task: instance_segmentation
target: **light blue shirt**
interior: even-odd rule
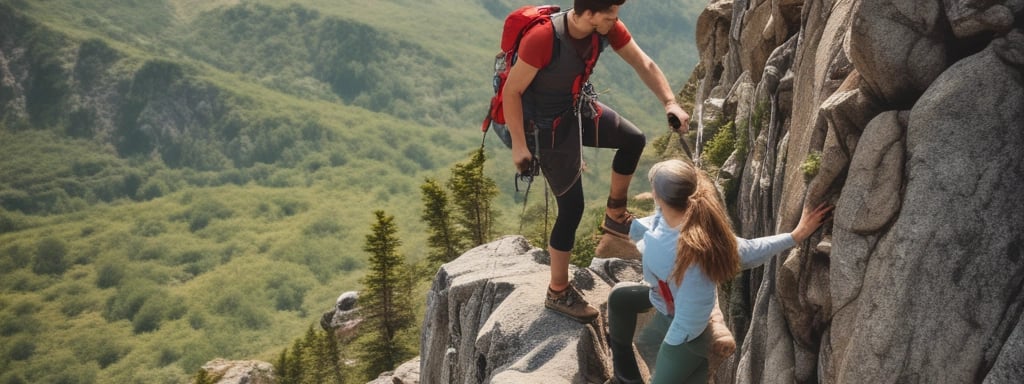
[[[674,299],[674,315],[664,341],[671,345],[678,345],[696,338],[705,330],[715,304],[716,284],[709,280],[697,265],[690,266],[684,274],[681,284],[676,284],[670,275],[675,263],[679,230],[671,227],[663,220],[660,210],[656,210],[655,215],[635,220],[630,229],[630,237],[635,241],[642,254],[642,260],[644,280],[650,287],[650,300],[655,309],[666,316],[673,312],[667,311],[667,305],[658,288],[659,279],[667,282]],[[738,249],[742,270],[762,265],[772,256],[796,245],[790,233],[786,233],[750,240],[737,237]]]

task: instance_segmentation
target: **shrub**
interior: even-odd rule
[[[185,212],[184,217],[188,221],[190,231],[195,232],[205,228],[215,219],[224,219],[232,216],[233,212],[229,207],[218,201],[210,199],[202,199],[192,204],[190,208]]]
[[[33,273],[27,270],[16,270],[10,273],[7,273],[4,279],[0,280],[0,286],[4,286],[13,291],[20,292],[28,292],[41,290],[50,285],[51,278],[47,276],[41,276]]]
[[[96,366],[89,364],[82,364],[75,362],[71,362],[74,360],[60,359],[63,361],[53,361],[51,366],[60,366],[61,370],[53,370],[42,374],[41,377],[36,378],[35,382],[46,383],[73,384],[90,384],[95,382],[98,369]]]
[[[7,384],[24,384],[28,383],[23,377],[20,373],[12,372],[7,372],[0,375],[0,382]]]
[[[184,299],[181,296],[173,295],[164,300],[165,309],[164,311],[166,319],[173,320],[177,320],[182,318],[188,311],[187,305]]]
[[[0,259],[10,263],[10,268],[4,268],[4,270],[9,271],[14,269],[23,268],[29,265],[32,260],[32,257],[29,251],[23,247],[17,244],[14,244],[7,247],[0,253],[4,257]],[[0,266],[6,265],[6,263],[0,262]]]
[[[87,185],[89,186],[91,195],[103,202],[111,202],[116,199],[132,195],[125,195],[126,183],[124,175],[114,174],[110,174],[102,176],[98,176],[88,181]]]
[[[104,342],[98,345],[98,351],[96,351],[95,360],[99,365],[101,369],[105,368],[118,361],[125,355],[128,353],[128,348],[116,343]]]
[[[205,369],[199,369],[198,371],[192,380],[193,384],[215,384],[219,382],[222,376],[222,375],[208,373]]]
[[[101,39],[92,38],[85,41],[79,46],[78,59],[75,63],[74,71],[76,78],[84,88],[91,88],[96,80],[102,76],[106,68],[119,57],[118,52]]]
[[[92,308],[98,303],[93,299],[88,298],[83,295],[77,295],[72,298],[63,300],[60,304],[62,313],[68,317],[74,317]]]
[[[97,269],[97,273],[96,284],[98,288],[104,289],[117,286],[122,280],[125,274],[125,268],[123,263],[115,262],[107,262],[100,265]]]
[[[153,283],[147,280],[136,279],[124,282],[118,289],[116,293],[108,299],[104,316],[109,321],[113,321],[125,319],[133,319],[138,312],[151,296],[158,296],[162,293]]]
[[[425,146],[414,142],[406,146],[402,153],[404,157],[416,163],[423,169],[432,169],[435,165],[434,160]]]
[[[142,333],[150,332],[158,329],[164,318],[164,309],[163,300],[152,298],[144,302],[132,319],[133,332],[137,334]]]
[[[164,181],[162,180],[150,178],[139,188],[135,196],[136,199],[146,201],[155,199],[163,196],[169,193],[170,189]]]
[[[73,354],[77,357],[78,361],[85,363],[95,360],[101,369],[105,368],[118,361],[130,351],[130,348],[121,342],[115,340],[107,333],[97,330],[99,332],[81,332],[76,334],[69,339],[65,341],[65,345],[69,346]]]
[[[29,193],[18,189],[5,189],[0,191],[0,207],[10,211],[19,211],[23,213],[32,213],[35,211],[33,202]]]
[[[194,311],[189,314],[188,319],[189,326],[194,330],[198,330],[204,328],[207,322],[204,313]]]
[[[130,168],[125,171],[123,184],[124,188],[122,191],[122,196],[131,197],[138,195],[138,188],[142,186],[142,184],[145,180],[145,175],[134,169]]]
[[[269,315],[263,307],[253,304],[246,295],[237,290],[233,290],[226,293],[215,303],[214,308],[217,313],[228,316],[235,320],[239,326],[250,329],[261,329],[269,325]]]
[[[79,177],[87,177],[96,175],[111,165],[108,161],[95,157],[90,158],[77,159],[72,162],[71,167],[72,174]]]
[[[321,168],[326,167],[330,165],[330,161],[327,155],[319,153],[314,153],[305,157],[303,161],[302,168],[309,172],[315,172]]]
[[[300,280],[294,279],[287,275],[282,273],[276,275],[267,282],[267,290],[270,291],[275,303],[275,308],[279,311],[296,310],[301,310],[305,295],[310,288],[309,284],[305,284],[306,280]]]
[[[0,234],[18,231],[19,230],[25,228],[27,225],[24,215],[18,214],[14,212],[9,212],[1,207],[0,208]]]
[[[31,334],[39,330],[40,324],[34,316],[30,315],[21,315],[13,316],[9,314],[0,314],[0,336],[5,337],[5,343],[7,342],[6,338],[20,334]]]
[[[65,44],[57,39],[52,39],[40,34],[29,39],[26,57],[32,65],[33,80],[25,90],[25,108],[32,123],[37,126],[58,126],[61,118],[64,114],[63,110],[66,106],[69,93],[69,74],[65,71],[59,46]]]
[[[130,87],[130,92],[123,98],[124,104],[120,106],[122,113],[115,132],[118,152],[123,155],[149,154],[154,148],[154,137],[138,127],[139,118],[147,104],[153,99],[162,95],[183,81],[184,75],[184,68],[179,64],[164,60],[149,60],[134,75]]]
[[[35,353],[36,347],[35,343],[30,339],[26,337],[19,337],[11,345],[8,354],[9,359],[15,361],[21,361],[28,360]]]
[[[355,257],[351,255],[343,255],[339,263],[339,267],[342,271],[347,272],[351,272],[360,269],[364,268],[364,263],[363,259]]]
[[[806,182],[808,182],[815,177],[818,173],[820,169],[821,163],[821,152],[815,151],[811,151],[807,156],[804,162],[800,164],[800,169],[804,176]]]
[[[342,152],[336,151],[332,151],[329,156],[329,159],[331,166],[337,167],[345,165],[348,161],[347,156]]]
[[[227,184],[242,185],[246,184],[247,180],[246,175],[243,174],[242,171],[236,168],[229,168],[217,173],[216,180],[217,185],[223,185]]]
[[[292,216],[299,213],[304,211],[308,208],[308,204],[300,200],[282,197],[273,199],[274,204],[276,204],[280,209],[284,216]]]
[[[132,233],[133,235],[145,237],[154,237],[166,232],[166,226],[163,221],[151,219],[141,219],[136,221]]]
[[[52,237],[47,237],[39,241],[37,247],[37,251],[33,263],[33,272],[40,274],[60,275],[65,271],[66,267],[65,258],[67,254],[67,248],[63,241]]]
[[[337,221],[337,220],[330,216],[321,216],[303,229],[303,235],[310,237],[327,237],[338,236],[344,229]]]
[[[142,261],[145,260],[164,260],[169,256],[170,251],[169,247],[163,243],[152,242],[148,243],[143,242],[136,245],[140,247],[136,251],[130,254],[130,259]]]
[[[722,166],[735,149],[736,145],[735,123],[731,121],[721,127],[712,139],[705,146],[702,156],[705,161],[718,167]]]
[[[218,256],[216,252],[212,250],[189,250],[182,253],[178,256],[176,261],[177,265],[184,266],[184,271],[190,274],[194,277],[213,269],[223,260],[224,256]]]

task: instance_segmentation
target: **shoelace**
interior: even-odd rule
[[[571,306],[578,301],[579,297],[578,293],[573,289],[569,287],[563,296],[556,301],[563,301],[566,305]]]

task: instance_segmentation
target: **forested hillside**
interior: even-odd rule
[[[407,260],[419,263],[425,238],[419,187],[425,177],[446,178],[448,170],[480,145],[479,125],[490,95],[490,69],[504,13],[521,3],[510,1],[236,1],[0,0],[0,337],[0,382],[157,382],[180,383],[212,357],[272,359],[317,320],[341,291],[357,289],[368,257],[360,247],[378,209],[393,215]],[[658,61],[675,86],[680,88],[694,66],[693,25],[700,1],[630,2],[621,14],[642,46]],[[609,53],[594,78],[602,97],[653,136],[664,131],[660,106],[621,60]],[[514,198],[508,151],[490,137],[486,171],[500,187],[498,233],[512,233],[519,227],[520,199]],[[588,198],[603,202],[610,155],[589,151]],[[539,187],[529,201],[544,204]]]

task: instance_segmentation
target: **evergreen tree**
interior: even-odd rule
[[[465,234],[471,241],[471,246],[477,246],[486,243],[492,236],[494,222],[497,217],[497,210],[492,207],[492,202],[498,191],[496,184],[493,180],[483,174],[483,170],[486,157],[482,148],[475,152],[468,163],[455,165],[452,170],[452,176],[448,182],[448,186],[452,193],[454,202],[458,210],[459,216],[457,222]]]
[[[402,256],[397,252],[401,241],[396,237],[397,229],[393,222],[395,217],[386,215],[384,211],[374,211],[377,220],[368,236],[363,249],[370,254],[368,273],[361,281],[365,294],[360,294],[361,306],[364,319],[363,328],[365,332],[360,341],[359,355],[363,368],[363,372],[368,378],[376,377],[379,373],[392,370],[399,364],[416,354],[409,346],[399,343],[400,333],[412,327],[414,323],[414,314],[411,298],[413,277],[407,272]]]
[[[461,250],[463,241],[455,232],[448,196],[447,192],[434,179],[426,178],[424,184],[421,185],[422,197],[424,208],[421,218],[428,226],[429,230],[428,243],[430,250],[428,254],[428,260],[437,263],[445,263],[453,260],[458,257]]]
[[[335,336],[333,331],[326,330],[321,333],[320,351],[317,355],[321,358],[319,365],[324,368],[320,373],[320,377],[322,378],[322,382],[338,384],[344,383],[344,377],[341,362],[341,354],[338,341]]]
[[[278,358],[274,365],[275,374],[280,384],[289,384],[290,382],[286,381],[286,378],[289,377],[289,371],[288,348],[286,347],[281,353]]]
[[[331,332],[320,330],[311,325],[303,337],[295,340],[290,352],[287,348],[281,352],[275,364],[275,370],[278,384],[339,384],[344,382],[341,364],[341,355],[338,343]]]
[[[318,355],[318,349],[319,343],[316,331],[311,324],[308,328],[306,333],[301,342],[301,354],[300,363],[302,367],[300,378],[298,384],[319,384]]]
[[[301,339],[296,339],[293,343],[291,352],[288,358],[288,363],[286,371],[288,376],[281,377],[281,383],[286,384],[300,384],[303,376],[304,368],[302,364],[303,358],[303,348]]]

